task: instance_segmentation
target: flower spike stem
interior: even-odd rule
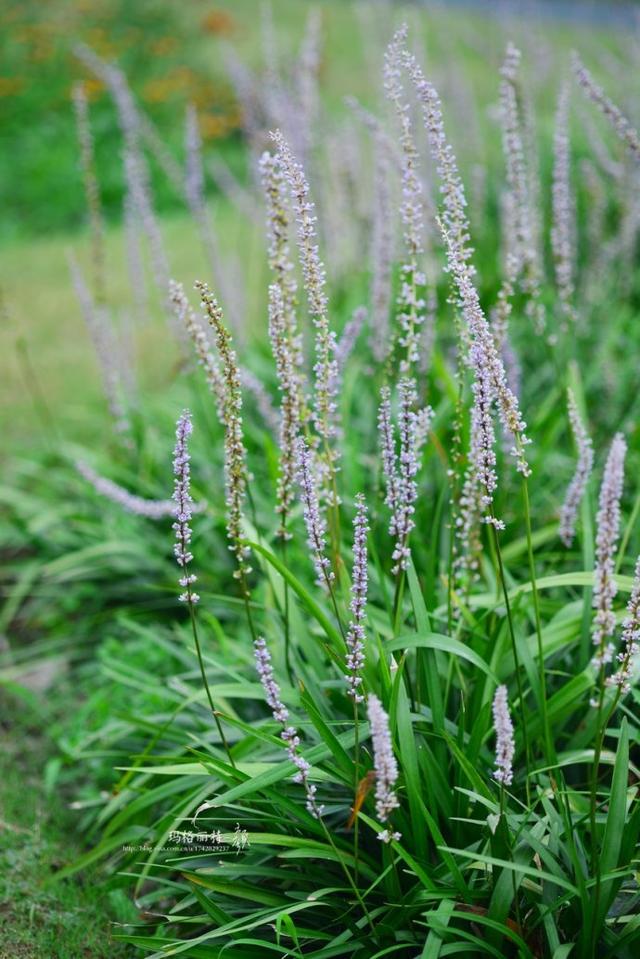
[[[195,611],[193,603],[188,603],[194,641],[202,679],[211,711],[222,743],[231,766],[235,769],[237,768],[234,760],[220,720],[220,713],[216,710],[206,675],[196,623]],[[191,588],[187,586],[187,591]]]
[[[527,476],[523,476],[524,509],[525,514],[528,560],[534,610],[539,666],[539,695],[546,762],[549,766],[557,764],[557,758],[550,730],[548,718],[544,656],[539,600],[536,579],[532,540],[531,515]]]

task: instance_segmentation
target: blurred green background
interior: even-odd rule
[[[254,71],[264,70],[264,3],[259,0],[135,0],[4,0],[0,5],[0,204],[0,403],[6,447],[23,448],[47,432],[46,404],[65,435],[86,441],[105,412],[95,360],[69,276],[68,255],[71,248],[85,267],[88,261],[87,218],[71,92],[78,79],[86,83],[106,233],[109,308],[122,318],[131,309],[122,221],[124,190],[121,131],[111,95],[73,54],[80,41],[123,68],[139,105],[152,120],[172,157],[183,167],[185,112],[191,102],[197,109],[206,165],[220,156],[241,183],[248,180],[241,111],[225,62],[230,50]],[[298,57],[311,7],[321,9],[320,85],[325,113],[335,125],[349,114],[342,99],[350,93],[378,111],[381,103],[381,53],[395,23],[408,18],[428,71],[441,92],[447,126],[469,186],[483,169],[500,170],[500,133],[496,119],[499,67],[508,38],[523,46],[523,76],[529,77],[539,136],[541,176],[549,183],[553,117],[559,75],[567,69],[568,51],[575,46],[624,107],[637,96],[639,79],[628,75],[624,91],[615,84],[616,68],[632,54],[638,33],[621,27],[609,3],[606,24],[595,27],[580,5],[560,4],[576,16],[554,20],[549,2],[527,19],[496,7],[492,17],[483,5],[401,4],[359,0],[274,0],[270,9],[283,65]],[[239,252],[246,285],[247,328],[264,332],[264,252],[260,224],[241,217],[210,176],[205,185],[223,250]],[[155,208],[160,213],[172,274],[189,287],[197,277],[207,277],[207,267],[194,225],[176,188],[158,167],[152,151],[148,151]],[[135,330],[133,338],[142,395],[162,389],[171,376],[176,354],[161,321]],[[476,218],[474,241],[490,277],[495,269],[499,181],[486,183],[487,207]],[[577,160],[585,152],[577,124],[573,146]]]

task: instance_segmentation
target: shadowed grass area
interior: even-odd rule
[[[51,880],[57,871],[76,859],[83,851],[82,838],[76,831],[77,814],[69,809],[69,801],[77,787],[77,773],[63,785],[59,779],[60,763],[53,744],[44,731],[52,721],[61,719],[71,690],[63,677],[49,675],[46,667],[32,670],[25,682],[35,690],[28,696],[23,690],[19,698],[3,690],[0,694],[0,712],[4,718],[0,723],[0,922],[0,958],[10,959],[123,959],[134,954],[131,948],[113,939],[114,923],[132,921],[137,912],[121,889],[103,887],[104,875],[91,869],[72,879],[52,884]]]

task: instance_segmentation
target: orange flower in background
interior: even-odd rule
[[[49,58],[53,52],[53,46],[51,43],[43,42],[39,42],[33,46],[29,54],[29,60],[33,62],[40,62]]]
[[[236,99],[226,84],[214,82],[208,77],[196,76],[189,94],[189,98],[194,105],[204,111],[212,108],[212,104],[216,104],[219,111],[227,112],[236,107]]]
[[[117,58],[118,52],[118,48],[111,39],[107,31],[98,27],[93,27],[83,33],[83,39],[87,44],[93,48],[98,55],[107,60],[113,60]]]
[[[174,51],[178,45],[177,39],[172,36],[165,36],[153,41],[150,45],[150,49],[152,53],[158,56],[164,56]]]
[[[207,140],[224,138],[236,129],[238,125],[236,114],[219,115],[209,114],[204,114],[200,116],[200,129],[203,139]]]
[[[0,97],[5,97],[15,95],[23,90],[25,83],[24,79],[20,77],[0,77]]]
[[[236,24],[234,18],[226,11],[213,9],[202,18],[201,23],[202,28],[207,32],[216,35],[227,35],[233,32]]]
[[[148,81],[144,86],[142,90],[142,97],[146,102],[153,103],[161,103],[167,100],[176,92],[174,84],[165,76]]]
[[[85,76],[82,81],[86,97],[89,102],[94,102],[105,92],[105,86],[103,82],[98,79],[91,76]],[[71,96],[71,92],[75,84],[75,80],[69,89],[69,96]]]

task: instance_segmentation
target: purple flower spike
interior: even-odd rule
[[[503,785],[511,785],[513,778],[513,759],[515,750],[513,726],[508,707],[508,693],[506,685],[499,685],[496,690],[493,702],[493,712],[494,728],[496,735],[496,768],[493,774],[494,778]]]
[[[174,450],[173,468],[175,479],[173,499],[175,521],[172,527],[176,533],[176,542],[174,546],[174,552],[177,562],[183,573],[179,580],[180,586],[185,590],[179,597],[180,601],[195,604],[199,599],[199,595],[191,590],[197,576],[188,573],[187,567],[194,557],[189,548],[192,534],[190,523],[193,513],[193,502],[190,492],[190,455],[188,449],[188,439],[193,429],[190,411],[185,410],[178,419],[176,430],[176,444]]]
[[[612,661],[613,655],[613,646],[610,639],[615,629],[615,615],[613,611],[613,601],[617,593],[617,587],[614,580],[615,561],[620,527],[620,502],[622,494],[626,448],[626,443],[622,434],[618,433],[613,440],[605,467],[600,492],[597,518],[596,557],[594,577],[593,606],[596,610],[592,631],[592,641],[597,650],[592,660],[594,667],[599,668]]]
[[[357,703],[362,702],[364,698],[358,690],[362,683],[361,671],[364,665],[364,622],[368,588],[367,551],[367,534],[369,530],[367,519],[367,508],[363,493],[356,496],[356,515],[354,521],[353,564],[350,607],[352,615],[346,638],[348,654],[346,659],[348,694]]]
[[[393,810],[399,807],[399,802],[393,788],[398,778],[398,767],[393,751],[388,717],[380,701],[375,695],[371,694],[368,698],[367,708],[370,725],[374,757],[374,766],[376,777],[376,813],[381,822],[386,823]],[[386,829],[378,834],[378,838],[385,843],[400,839],[401,834]]]
[[[281,700],[281,695],[279,686],[275,679],[270,654],[264,638],[260,637],[254,642],[254,652],[256,668],[265,693],[266,700],[276,722],[280,723],[282,727],[281,738],[286,745],[289,758],[296,767],[296,772],[293,777],[293,781],[303,785],[307,797],[306,806],[311,815],[318,819],[322,816],[324,807],[318,804],[316,798],[317,787],[309,782],[310,764],[299,752],[300,739],[295,727],[289,725],[289,711]]]

